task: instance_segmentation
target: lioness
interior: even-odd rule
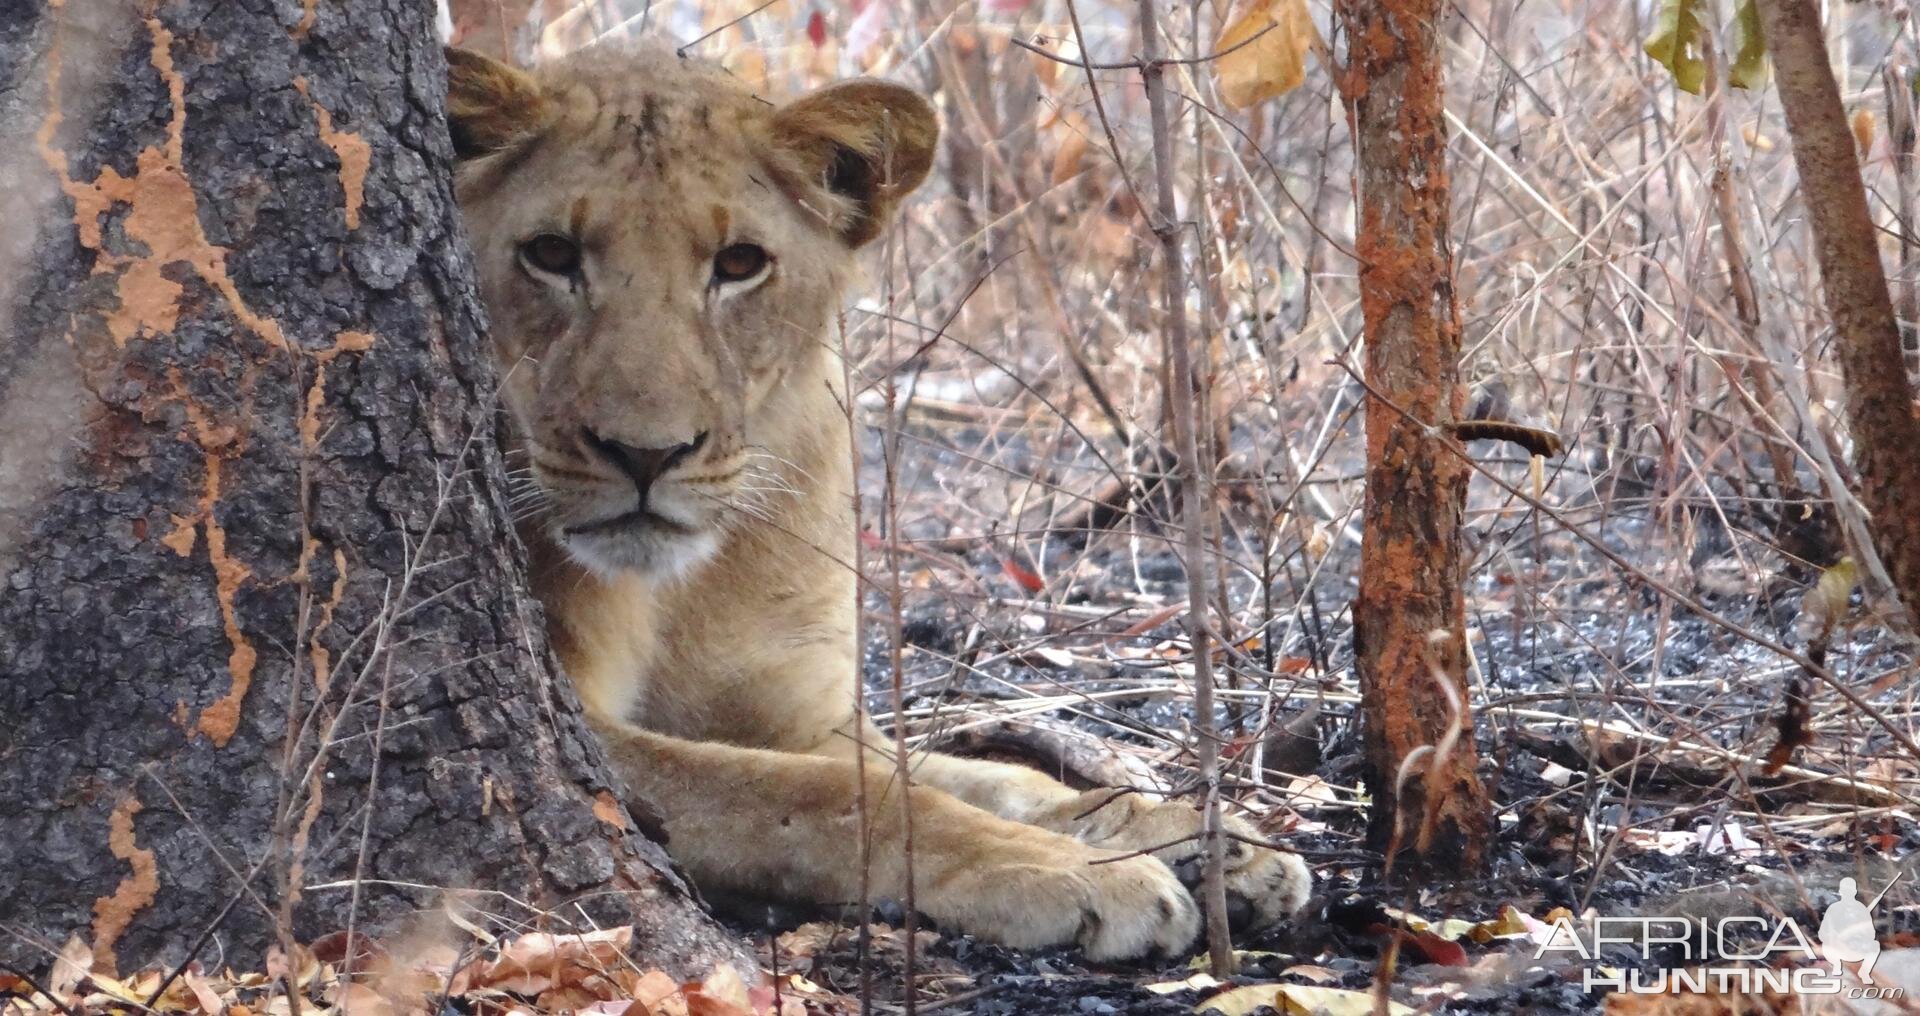
[[[918,908],[939,923],[1020,948],[1075,941],[1096,960],[1183,949],[1197,936],[1199,910],[1169,864],[1196,855],[1194,808],[1111,791],[1076,792],[1030,769],[932,754],[915,758],[911,794],[894,782],[887,744],[859,709],[849,421],[831,326],[860,247],[875,238],[932,165],[939,126],[929,104],[908,89],[874,80],[846,81],[782,105],[766,102],[716,68],[662,50],[595,47],[527,73],[471,53],[450,50],[449,121],[459,161],[457,187],[492,324],[516,451],[524,451],[541,503],[522,527],[556,647],[629,791],[665,818],[669,850],[699,884],[736,893],[833,903],[859,898],[858,807],[870,815],[873,893],[904,898],[901,807],[911,806]],[[1298,856],[1233,840],[1227,880],[1241,913],[1261,925],[1301,906],[1311,879]],[[862,796],[854,761],[869,749]]]

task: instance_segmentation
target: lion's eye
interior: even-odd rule
[[[557,275],[569,276],[578,272],[581,266],[581,250],[575,242],[563,236],[549,233],[538,235],[522,244],[520,253],[527,263],[538,270]]]
[[[751,243],[736,243],[725,248],[716,255],[713,262],[713,278],[716,283],[745,281],[759,275],[768,265],[770,258],[764,249]]]

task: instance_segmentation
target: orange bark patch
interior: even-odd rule
[[[292,841],[290,853],[293,860],[289,867],[287,894],[291,903],[297,903],[302,896],[301,887],[304,881],[304,862],[312,828],[322,810],[325,774],[320,768],[314,768],[307,787],[308,798]]]
[[[296,40],[304,40],[317,22],[317,0],[303,0],[303,11],[301,17],[292,30],[291,35]]]
[[[371,160],[371,148],[365,140],[355,133],[335,130],[330,110],[311,98],[305,77],[297,77],[293,82],[295,87],[314,107],[320,139],[334,151],[341,164],[339,175],[344,194],[344,210],[345,222],[349,230],[356,229],[360,222],[360,212],[364,197],[364,184]],[[312,18],[311,0],[307,17]]]
[[[344,552],[337,548],[333,552],[335,578],[328,600],[322,605],[320,618],[309,640],[310,654],[314,684],[323,693],[329,689],[331,672],[331,653],[321,642],[322,636],[332,624],[335,612],[344,595],[347,582],[347,565]]]
[[[216,595],[230,647],[228,662],[231,684],[227,694],[203,710],[197,728],[219,747],[224,747],[237,728],[241,704],[250,686],[257,655],[238,623],[234,599],[239,587],[252,576],[250,569],[227,554],[225,529],[218,523],[214,508],[218,501],[222,460],[210,455],[206,461],[206,493],[202,504],[208,554],[215,573]]]
[[[373,347],[376,337],[366,332],[344,331],[336,336],[333,346],[314,355],[316,365],[313,379],[306,393],[305,408],[298,427],[304,455],[311,457],[317,450],[321,434],[320,417],[325,400],[328,367],[337,356],[345,352],[361,352]],[[321,616],[308,641],[315,686],[323,692],[327,690],[331,674],[331,653],[321,642],[321,637],[331,624],[335,610],[344,596],[347,572],[344,554],[336,548],[333,555],[335,579],[328,601],[322,605]],[[308,533],[304,540],[299,566],[293,578],[305,583],[312,556],[319,548],[319,541]]]
[[[181,287],[161,274],[166,265],[184,262],[223,297],[242,325],[278,349],[288,344],[277,322],[252,312],[226,271],[226,249],[208,242],[198,220],[196,195],[183,167],[184,81],[174,67],[170,48],[174,37],[155,17],[145,21],[153,39],[150,61],[168,90],[172,109],[164,148],[150,146],[137,154],[135,175],[129,179],[108,166],[91,182],[73,180],[66,155],[52,144],[62,117],[58,104],[59,61],[57,48],[50,59],[49,92],[54,98],[36,138],[41,155],[74,205],[74,223],[81,243],[98,254],[93,274],[114,274],[119,304],[107,317],[109,332],[120,346],[141,332],[166,333],[176,327]],[[144,254],[123,254],[103,249],[102,218],[123,205],[125,236],[146,248]]]
[[[160,538],[160,542],[181,557],[190,555],[196,543],[197,531],[196,527],[197,519],[184,517],[177,515],[169,515],[176,528],[167,535]]]
[[[111,973],[114,969],[113,945],[129,925],[135,913],[153,903],[158,889],[157,866],[152,852],[136,846],[132,819],[144,806],[130,795],[119,803],[110,815],[108,845],[115,857],[127,862],[132,870],[119,884],[111,895],[98,898],[93,905],[93,928],[96,968]]]
[[[314,355],[316,365],[314,379],[306,394],[306,409],[299,426],[304,451],[310,454],[317,449],[320,433],[319,414],[324,403],[327,367],[342,352],[362,352],[371,348],[375,340],[372,334],[356,331],[343,331],[337,335],[333,346]]]
[[[241,586],[253,576],[249,567],[227,554],[225,528],[219,523],[216,510],[220,497],[224,450],[236,440],[231,429],[214,426],[199,407],[187,399],[185,403],[194,438],[205,456],[205,481],[197,519],[205,530],[208,555],[215,574],[217,599],[230,648],[228,667],[231,682],[229,692],[203,710],[196,727],[218,747],[224,747],[237,728],[241,705],[250,686],[258,655],[239,625],[234,599]]]
[[[624,812],[616,798],[609,791],[603,790],[596,795],[593,810],[596,818],[623,833],[627,828]]]

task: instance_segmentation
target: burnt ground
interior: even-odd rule
[[[1802,597],[1838,552],[1779,523],[1785,513],[1741,497],[1663,502],[1621,480],[1572,482],[1554,473],[1548,487],[1578,536],[1476,480],[1469,521],[1476,551],[1467,588],[1478,748],[1498,817],[1489,875],[1468,881],[1393,873],[1366,844],[1348,617],[1357,559],[1357,520],[1274,517],[1248,489],[1271,479],[1223,487],[1224,599],[1234,646],[1216,657],[1224,699],[1215,720],[1236,747],[1227,793],[1267,831],[1310,857],[1320,881],[1311,905],[1292,922],[1235,941],[1248,955],[1233,983],[1294,982],[1363,989],[1375,983],[1390,943],[1403,943],[1388,975],[1394,999],[1438,1012],[1592,1012],[1605,1001],[1581,988],[1582,960],[1535,959],[1527,936],[1430,948],[1387,908],[1429,920],[1492,921],[1508,907],[1528,917],[1787,915],[1812,930],[1844,873],[1874,892],[1912,865],[1920,835],[1908,806],[1915,765],[1876,724],[1759,640],[1805,650],[1811,634]],[[1173,607],[1185,600],[1184,570],[1169,546],[1164,494],[1127,501],[1092,528],[1068,497],[1037,508],[1006,492],[1024,478],[1087,491],[1085,456],[1048,457],[992,434],[924,434],[896,470],[905,488],[892,538],[879,500],[865,504],[869,704],[883,723],[900,720],[916,745],[979,751],[992,753],[1070,770],[1090,752],[1165,790],[1191,776],[1190,651]],[[1128,967],[1089,967],[1071,950],[1017,953],[959,936],[937,935],[920,950],[919,1011],[981,1014],[1183,1014],[1222,988],[1155,993],[1145,986],[1193,975],[1186,957]],[[1833,674],[1899,724],[1911,713],[1912,649],[1886,633],[1857,593],[1825,656]],[[854,941],[805,932],[787,960],[834,989],[857,995],[860,963]],[[873,939],[866,966],[877,1005],[902,1002],[897,931]],[[1912,877],[1904,876],[1874,914],[1883,943],[1916,931]],[[1807,696],[1806,740],[1781,774],[1765,766],[1793,697]],[[1709,958],[1615,946],[1594,962],[1618,968],[1679,966]],[[897,626],[887,590],[897,561],[901,592]],[[1000,472],[969,468],[986,444]],[[781,915],[770,930],[789,930],[800,916]],[[895,638],[902,712],[895,716]],[[897,906],[876,915],[897,926]]]

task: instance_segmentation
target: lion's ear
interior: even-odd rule
[[[550,106],[538,83],[529,74],[472,51],[449,47],[444,51],[448,65],[447,115],[456,157],[463,160],[501,150],[537,132],[546,122]]]
[[[924,180],[932,166],[939,134],[938,118],[926,100],[910,89],[885,82],[863,79],[831,85],[780,108],[773,116],[774,142],[795,159],[808,184],[828,191],[827,210],[834,229],[850,247],[859,247],[883,231],[901,200]]]

